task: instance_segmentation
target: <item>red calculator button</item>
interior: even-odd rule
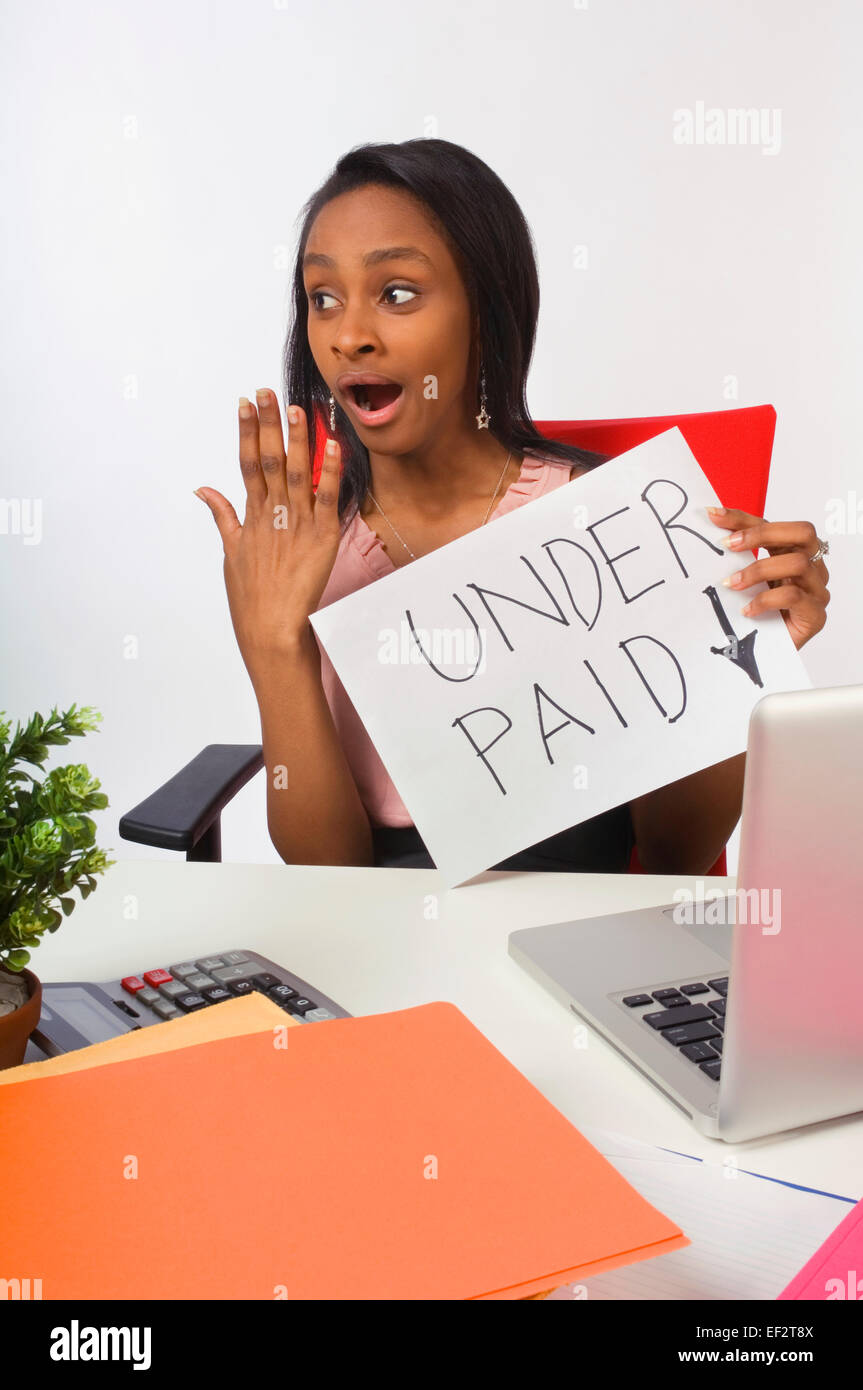
[[[172,977],[169,972],[163,969],[156,969],[144,973],[143,980],[148,984],[154,988],[171,981]]]
[[[144,981],[136,976],[123,978],[121,982],[123,988],[128,992],[133,995],[146,986]]]

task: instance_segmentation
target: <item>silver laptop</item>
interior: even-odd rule
[[[531,976],[608,1041],[707,1135],[735,1143],[863,1110],[863,684],[769,694],[754,706],[749,725],[736,890],[721,892],[717,879],[685,877],[668,905],[518,930],[509,935],[509,953]]]

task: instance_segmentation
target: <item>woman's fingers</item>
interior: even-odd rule
[[[260,466],[259,439],[259,426],[258,417],[255,409],[247,398],[240,396],[238,409],[239,421],[239,458],[242,476],[247,496],[247,511],[263,507],[267,499],[267,485]]]
[[[216,522],[226,553],[230,538],[235,532],[241,530],[241,525],[232,504],[221,494],[214,489],[207,487],[201,487],[195,491],[195,495],[199,496],[209,508]]]
[[[259,421],[259,439],[261,471],[266,485],[268,508],[287,507],[289,501],[285,483],[286,458],[279,406],[275,393],[266,387],[256,391]]]
[[[286,463],[287,492],[291,511],[298,517],[307,519],[311,517],[313,500],[307,423],[305,412],[298,405],[288,405],[288,445]]]
[[[338,507],[341,469],[340,464],[340,450],[337,441],[330,439],[325,446],[317,489],[315,493],[315,520],[317,528],[322,534],[331,535],[338,533],[339,527]]]

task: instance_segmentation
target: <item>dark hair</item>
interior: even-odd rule
[[[487,164],[466,148],[446,140],[417,138],[399,143],[358,145],[343,155],[323,185],[309,198],[298,216],[303,218],[295,264],[293,317],[283,354],[285,402],[301,405],[308,421],[311,458],[316,456],[318,413],[328,421],[330,392],[316,365],[308,343],[308,305],[303,276],[303,260],[310,228],[322,208],[338,195],[372,184],[396,187],[415,196],[450,247],[464,277],[472,310],[479,315],[481,356],[492,436],[514,452],[539,454],[595,468],[606,456],[540,435],[530,419],[525,398],[525,384],[534,346],[539,304],[539,285],[534,244],[529,226],[513,194]],[[345,523],[354,515],[371,482],[368,452],[339,403],[335,403],[335,432],[342,449],[343,470],[339,496],[339,517]]]

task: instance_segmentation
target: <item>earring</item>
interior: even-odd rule
[[[330,417],[330,430],[331,434],[335,434],[335,401],[332,393],[331,392],[329,397]]]
[[[486,409],[485,379],[484,370],[481,377],[480,413],[476,416],[478,429],[488,428],[490,417]]]

